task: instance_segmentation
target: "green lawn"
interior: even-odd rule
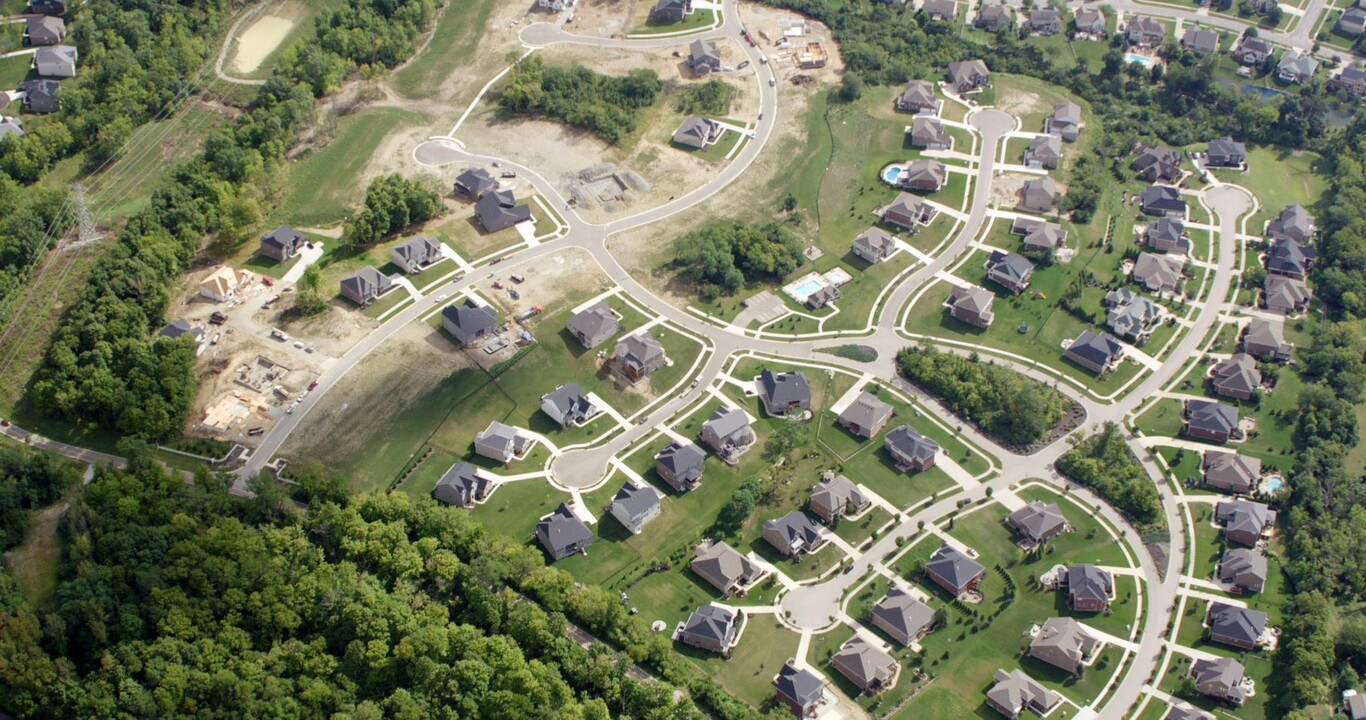
[[[799,636],[783,626],[768,613],[749,616],[742,636],[729,659],[723,659],[718,655],[677,643],[675,649],[741,700],[755,707],[761,706],[774,695],[773,678],[787,661],[796,655]]]
[[[697,9],[685,17],[683,21],[673,22],[660,21],[652,17],[643,24],[630,32],[628,36],[647,36],[677,33],[693,30],[700,30],[711,26],[716,20],[714,11],[707,9]]]
[[[478,40],[486,27],[491,10],[497,5],[496,0],[467,0],[463,2],[447,3],[439,16],[428,47],[392,75],[392,86],[402,95],[413,98],[430,98],[437,94],[444,79],[460,68],[469,64],[479,46]]]
[[[835,529],[836,534],[856,548],[872,537],[872,535],[892,519],[892,515],[880,507],[873,507],[856,519],[840,519]]]
[[[32,57],[26,55],[0,59],[0,85],[7,88],[15,87],[28,78],[31,69]]]
[[[97,189],[90,194],[99,219],[108,222],[128,217],[147,206],[154,191],[161,187],[162,175],[200,151],[203,140],[227,120],[224,116],[198,103],[187,103],[173,115],[161,121],[145,123],[137,128],[129,138],[119,159],[104,170],[90,185]]]
[[[1323,172],[1323,160],[1313,151],[1293,151],[1269,147],[1256,147],[1249,151],[1249,168],[1246,172],[1226,171],[1215,171],[1216,175],[1226,182],[1236,183],[1250,190],[1258,198],[1267,219],[1276,216],[1285,205],[1300,204],[1310,208],[1317,203],[1327,186],[1327,179]],[[1249,222],[1249,232],[1260,235],[1262,225]]]
[[[471,510],[471,516],[492,532],[518,539],[530,539],[540,518],[554,511],[559,504],[571,500],[569,495],[555,489],[542,479],[529,479],[504,484],[497,488],[485,503]],[[588,549],[589,556],[577,555],[558,563],[562,565],[604,555],[605,550],[596,543]]]

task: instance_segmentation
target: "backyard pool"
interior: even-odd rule
[[[1274,475],[1266,479],[1265,486],[1265,492],[1275,494],[1285,487],[1284,479],[1279,475]]]
[[[1125,61],[1139,64],[1145,67],[1151,67],[1153,63],[1153,59],[1146,56],[1131,53],[1126,55]]]
[[[795,293],[797,297],[803,300],[823,288],[826,284],[819,279],[814,278],[807,281],[796,288]]]
[[[886,182],[890,184],[895,185],[901,173],[902,169],[899,165],[893,165],[884,170],[883,177]]]

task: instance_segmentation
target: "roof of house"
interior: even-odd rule
[[[1299,242],[1289,237],[1281,237],[1274,242],[1267,256],[1266,263],[1267,270],[1284,274],[1303,275],[1307,273],[1312,251],[1308,252]]]
[[[950,63],[948,67],[948,73],[951,81],[956,85],[969,83],[974,76],[989,76],[989,70],[985,62],[980,59],[972,59]]]
[[[672,141],[701,148],[712,137],[718,125],[715,121],[695,116],[689,116],[683,120],[679,127],[672,136]]]
[[[1019,710],[1032,705],[1039,707],[1051,708],[1060,701],[1060,697],[1056,692],[1047,689],[1031,678],[1020,669],[1017,668],[1008,672],[1002,669],[997,670],[994,677],[995,683],[985,694],[996,706]]]
[[[612,505],[614,512],[618,507],[629,518],[638,518],[648,514],[660,506],[661,497],[658,491],[647,485],[636,485],[628,482],[614,495]]]
[[[1237,408],[1214,401],[1197,399],[1188,401],[1187,406],[1188,425],[1192,428],[1221,433],[1232,433],[1238,426],[1239,413]]]
[[[1268,613],[1218,602],[1213,602],[1208,616],[1211,634],[1224,638],[1229,638],[1248,644],[1255,644],[1265,631],[1268,618]]]
[[[392,249],[393,253],[416,265],[424,265],[429,264],[444,257],[444,252],[440,244],[424,236],[419,235],[412,238],[407,241],[396,246]]]
[[[377,269],[371,266],[364,266],[355,273],[340,281],[340,287],[345,288],[350,288],[354,297],[364,297],[381,292],[392,284],[391,280]]]
[[[1217,51],[1219,42],[1219,35],[1211,30],[1196,27],[1192,27],[1187,30],[1182,39],[1182,46],[1201,54],[1208,54]]]
[[[942,122],[938,117],[926,115],[917,115],[913,120],[911,134],[913,140],[924,145],[948,141],[948,136]]]
[[[1181,160],[1179,153],[1172,149],[1159,147],[1146,147],[1135,158],[1131,164],[1131,169],[1142,172],[1147,172],[1151,167],[1160,170],[1159,175],[1166,176],[1180,173],[1179,167]]]
[[[818,527],[806,514],[800,511],[794,511],[777,518],[769,520],[764,523],[764,531],[766,535],[771,531],[776,531],[790,545],[799,541],[808,547],[817,544],[822,538]]]
[[[912,161],[906,165],[900,178],[900,182],[907,183],[917,180],[926,179],[939,184],[943,183],[947,175],[947,168],[945,164],[938,161],[923,158]]]
[[[38,47],[34,54],[34,64],[40,74],[53,74],[59,72],[68,67],[74,69],[77,63],[78,51],[75,46],[63,45]]]
[[[656,458],[656,462],[662,465],[676,476],[693,479],[700,477],[704,469],[706,455],[696,444],[685,442],[672,442],[660,451]]]
[[[1078,600],[1103,600],[1108,601],[1113,585],[1113,580],[1110,573],[1094,565],[1080,564],[1067,567],[1067,578],[1068,592],[1074,602]]]
[[[898,666],[896,659],[885,651],[872,645],[861,636],[856,635],[842,646],[840,650],[831,658],[831,665],[861,688],[869,687],[879,682],[885,682],[896,674]]]
[[[872,610],[872,615],[908,637],[915,637],[935,622],[935,613],[933,609],[910,594],[898,588],[892,588],[888,593]]]
[[[442,311],[443,320],[448,321],[453,325],[453,335],[463,344],[467,344],[496,329],[498,323],[496,310],[492,306],[478,304],[471,298],[466,298],[463,302],[446,306]]]
[[[871,428],[885,423],[893,413],[893,407],[867,392],[861,392],[859,396],[840,413],[839,420],[843,423],[857,425],[864,428]]]
[[[717,586],[726,588],[749,577],[756,576],[761,571],[757,565],[722,541],[699,544],[696,550],[694,559],[690,566],[692,570]]]
[[[925,567],[927,572],[931,572],[953,585],[960,588],[965,586],[974,579],[982,575],[984,570],[981,565],[953,546],[944,544],[934,553]]]
[[[1031,25],[1040,25],[1061,22],[1062,18],[1061,12],[1055,8],[1051,7],[1044,7],[1033,10],[1028,17]]]
[[[1162,309],[1157,304],[1146,298],[1135,297],[1127,302],[1117,303],[1108,310],[1106,325],[1122,336],[1135,336],[1161,317]]]
[[[0,139],[11,136],[18,137],[22,137],[26,134],[23,128],[23,121],[17,117],[0,117]]]
[[[919,196],[904,192],[901,192],[885,210],[884,215],[894,213],[912,218],[916,218],[920,216],[927,201]]]
[[[1028,180],[1023,183],[1022,191],[1025,202],[1032,207],[1044,204],[1051,205],[1056,199],[1059,194],[1057,185],[1053,178],[1045,176]]]
[[[800,707],[808,707],[819,701],[823,695],[826,681],[820,676],[806,668],[799,669],[788,663],[783,666],[775,680],[776,691],[778,696],[787,700]]]
[[[1163,211],[1179,211],[1184,212],[1186,208],[1186,202],[1180,198],[1179,191],[1173,187],[1162,185],[1150,185],[1141,192],[1140,197],[1141,206],[1146,209],[1155,209]]]
[[[1265,504],[1253,501],[1241,499],[1219,503],[1216,509],[1216,520],[1222,523],[1226,532],[1237,532],[1255,535],[1260,535],[1267,526],[1275,522],[1277,514]]]
[[[562,415],[568,415],[575,412],[586,412],[592,404],[586,393],[578,383],[568,383],[543,396],[542,402],[548,402],[559,410]]]
[[[722,606],[709,604],[701,607],[694,611],[684,624],[683,633],[690,635],[703,637],[721,643],[725,642],[739,619],[737,611]]]
[[[1172,706],[1169,711],[1164,717],[1164,720],[1216,720],[1215,716],[1197,708],[1181,706]]]
[[[30,16],[25,19],[26,25],[25,31],[30,35],[45,33],[53,35],[61,35],[65,33],[65,23],[63,19],[59,17],[50,15],[44,15],[40,16]]]
[[[876,254],[888,253],[897,246],[895,239],[887,233],[877,228],[869,228],[857,236],[854,241],[854,246],[864,248]]]
[[[1068,347],[1066,354],[1087,360],[1099,366],[1106,366],[1123,355],[1124,347],[1118,339],[1108,333],[1086,330]]]
[[[1031,652],[1038,650],[1053,650],[1060,651],[1071,657],[1074,662],[1080,662],[1082,657],[1095,642],[1094,638],[1086,632],[1085,627],[1071,617],[1054,617],[1046,620],[1030,643]]]
[[[1017,283],[1023,283],[1031,276],[1034,270],[1034,266],[1029,260],[1018,254],[994,250],[989,258],[988,263],[992,275],[1002,277]]]
[[[576,336],[590,339],[603,338],[615,334],[619,328],[619,322],[616,316],[605,302],[599,302],[581,312],[574,314],[566,324],[566,328]]]
[[[476,213],[482,225],[487,229],[494,231],[531,219],[530,207],[525,204],[517,204],[513,193],[509,190],[489,190],[483,194],[476,204]]]
[[[483,494],[490,485],[490,481],[478,473],[478,468],[467,462],[460,462],[451,466],[434,487],[432,494],[438,501],[453,505],[463,505]]]
[[[1047,159],[1060,159],[1062,152],[1062,143],[1061,138],[1055,135],[1039,135],[1031,140],[1027,151],[1030,156]]]
[[[1046,537],[1057,533],[1065,526],[1067,521],[1056,503],[1045,503],[1041,501],[1034,501],[1013,512],[1009,516],[1009,522],[1029,539],[1038,541]]]
[[[1192,666],[1192,675],[1198,685],[1212,683],[1231,688],[1241,683],[1245,673],[1245,667],[1239,662],[1231,658],[1221,657],[1212,659],[1196,659]]]
[[[186,319],[179,319],[166,323],[160,330],[158,335],[172,339],[188,334],[196,338],[197,340],[202,338],[204,334],[202,329],[192,326]]]
[[[708,428],[719,437],[724,438],[749,425],[749,417],[740,409],[729,407],[721,407],[716,410],[704,424],[704,428]]]
[[[854,482],[844,475],[839,475],[819,483],[812,489],[812,503],[817,505],[817,498],[821,499],[821,504],[833,508],[843,508],[852,502],[861,505],[868,501],[863,492]]]
[[[1243,341],[1266,346],[1285,346],[1283,326],[1281,322],[1258,318],[1254,318],[1248,325]]]
[[[1183,219],[1167,216],[1163,216],[1148,226],[1147,234],[1151,242],[1161,242],[1182,245],[1188,248],[1190,243],[1188,239],[1184,238],[1185,232],[1185,225]]]
[[[1229,548],[1224,551],[1220,561],[1222,574],[1238,577],[1250,574],[1259,580],[1259,585],[1263,585],[1268,577],[1268,558],[1258,550],[1250,548]]]
[[[700,61],[707,61],[718,65],[720,61],[720,51],[716,43],[710,40],[698,39],[689,44],[689,53],[691,62],[695,64]]]
[[[1275,237],[1286,237],[1301,242],[1307,241],[1311,238],[1316,219],[1303,205],[1293,204],[1285,207],[1268,226],[1268,235]]]
[[[800,371],[793,371],[778,373],[765,369],[759,376],[759,391],[764,396],[766,405],[784,407],[796,404],[809,404],[811,397],[810,387],[804,374]]]
[[[1301,78],[1307,78],[1312,76],[1318,67],[1318,61],[1308,55],[1302,55],[1291,49],[1284,54],[1278,64],[1278,73],[1289,73]]]
[[[988,290],[979,286],[956,286],[951,292],[947,300],[948,304],[952,307],[960,307],[967,311],[979,314],[989,309],[994,301],[994,294]]]
[[[1058,246],[1064,242],[1068,236],[1067,231],[1063,230],[1060,225],[1052,222],[1044,221],[1031,223],[1023,239],[1024,246],[1029,249],[1050,249]]]
[[[1303,281],[1293,278],[1269,273],[1264,280],[1264,295],[1268,307],[1295,308],[1309,301],[1311,294],[1308,288]]]
[[[1203,468],[1206,478],[1223,484],[1246,485],[1250,486],[1255,485],[1262,472],[1262,463],[1260,459],[1233,452],[1210,450],[1205,452],[1203,460]]]
[[[1060,125],[1079,126],[1082,121],[1082,110],[1078,104],[1071,102],[1063,102],[1055,105],[1053,116],[1053,125]]]
[[[1133,279],[1151,289],[1155,288],[1160,289],[1175,288],[1183,276],[1184,262],[1180,257],[1170,255],[1144,252],[1140,254],[1135,262],[1132,272]]]
[[[505,451],[512,449],[521,433],[517,428],[493,420],[484,430],[476,436],[476,441],[482,444],[499,447]]]
[[[913,105],[934,106],[937,102],[934,86],[930,81],[923,80],[913,80],[908,83],[900,96],[900,101],[904,104]],[[935,12],[930,6],[936,0],[930,0],[926,5],[925,9],[930,12]],[[943,3],[956,8],[956,4],[950,0],[943,0]]]
[[[1145,17],[1139,17],[1129,21],[1128,29],[1130,34],[1140,33],[1144,35],[1153,35],[1165,37],[1165,28],[1162,24],[1151,18]]]
[[[1209,144],[1208,153],[1213,156],[1233,158],[1246,157],[1246,148],[1243,142],[1234,141],[1231,137],[1224,137],[1213,140]]]
[[[902,425],[889,432],[884,438],[885,443],[895,449],[901,455],[922,461],[927,460],[935,455],[941,449],[936,442],[922,435],[910,425]]]
[[[456,177],[456,183],[465,188],[473,195],[480,196],[497,185],[497,180],[483,167],[466,170]]]
[[[580,520],[566,504],[561,504],[555,511],[537,523],[537,533],[544,541],[553,555],[558,555],[566,549],[592,539],[592,534],[588,527]]]
[[[1212,368],[1212,375],[1214,386],[1220,391],[1242,392],[1251,393],[1262,386],[1262,374],[1257,367],[1255,359],[1245,353],[1237,353],[1218,363]]]
[[[22,82],[17,86],[17,90],[24,92],[31,98],[42,99],[46,99],[55,98],[59,93],[61,85],[59,81],[50,79],[35,79]]]
[[[1094,8],[1079,8],[1074,15],[1074,20],[1079,27],[1090,27],[1105,22],[1104,14],[1098,9]]]
[[[286,226],[282,225],[261,238],[261,244],[272,247],[294,249],[299,243],[308,241],[306,236],[293,229]]]
[[[647,332],[640,332],[635,334],[627,336],[617,343],[615,350],[615,356],[633,366],[646,367],[665,355],[665,351],[662,345],[651,335]]]

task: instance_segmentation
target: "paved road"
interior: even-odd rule
[[[122,469],[128,465],[125,458],[64,443],[41,436],[13,425],[0,427],[0,434],[29,446],[48,451],[88,464],[105,464]]]

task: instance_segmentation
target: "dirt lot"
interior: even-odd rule
[[[1035,113],[1051,111],[1052,105],[1035,93],[1015,88],[998,88],[997,100],[995,106],[1001,110],[1017,117],[1023,117]],[[1034,131],[1038,128],[1025,128],[1027,130]]]
[[[494,277],[482,279],[473,285],[481,296],[493,302],[507,318],[535,306],[540,306],[549,311],[556,308],[572,307],[610,288],[614,285],[587,251],[567,247],[564,251],[549,258],[534,261],[501,263],[492,267]],[[517,284],[509,280],[512,273],[524,276],[524,282]],[[509,290],[516,290],[521,296],[520,300],[512,300]],[[493,287],[493,282],[501,282],[505,287],[501,291]]]
[[[570,27],[575,34],[592,35],[603,37],[621,37],[631,30],[638,27],[648,19],[651,11],[656,3],[652,0],[581,0],[574,12],[574,23]]]
[[[1026,180],[1036,179],[1042,176],[1020,173],[1001,173],[994,179],[992,187],[992,204],[996,207],[1002,209],[1014,209],[1019,203],[1021,198],[1020,193]],[[1058,186],[1060,193],[1066,194],[1066,185],[1059,181]]]
[[[264,61],[286,38],[306,11],[303,3],[286,1],[268,13],[261,16],[240,31],[235,39],[230,68],[234,73],[250,73],[259,68]]]

